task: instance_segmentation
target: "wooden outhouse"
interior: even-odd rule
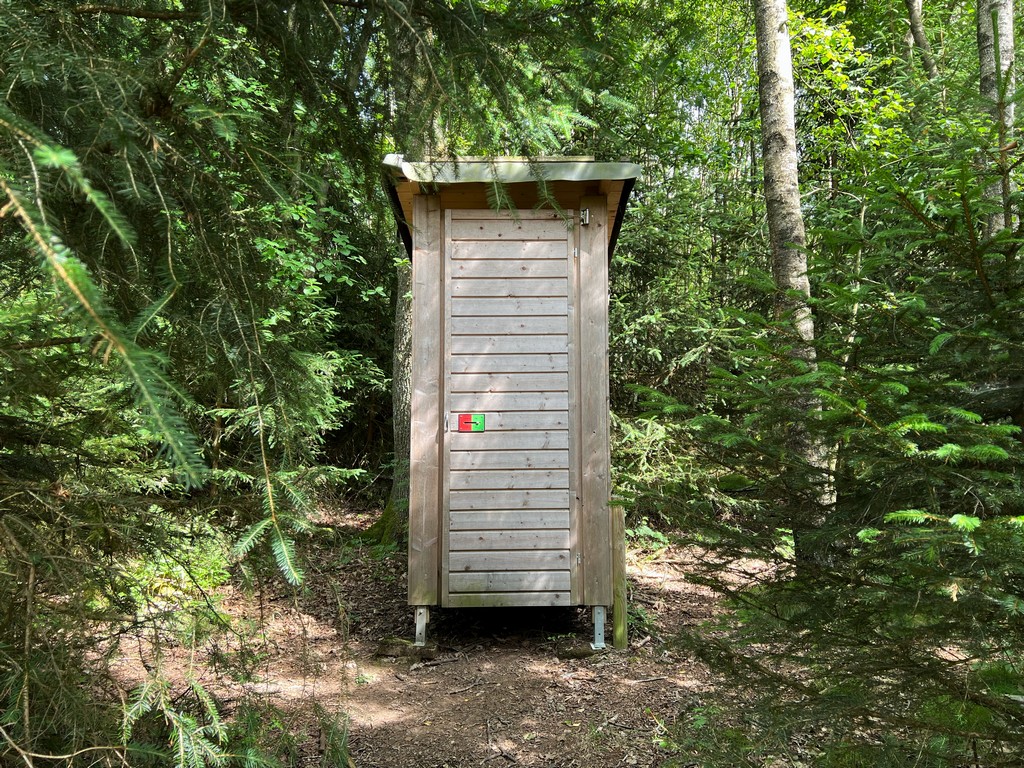
[[[596,642],[602,643],[605,607],[612,604],[613,527],[610,506],[608,371],[608,267],[628,195],[640,169],[637,165],[576,158],[526,160],[517,158],[407,162],[398,154],[384,160],[403,239],[411,256],[413,276],[411,468],[408,601],[416,610],[417,642],[423,644],[430,606],[594,606]]]

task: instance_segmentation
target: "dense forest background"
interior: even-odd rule
[[[1024,747],[1024,449],[1024,306],[1018,183],[1023,155],[1015,137],[1012,2],[791,2],[789,24],[814,355],[809,358],[780,293],[766,221],[754,15],[748,2],[373,0],[76,3],[59,0],[0,0],[0,754],[7,764],[260,764],[259,716],[224,719],[202,685],[173,690],[158,667],[127,702],[105,682],[120,637],[142,631],[155,642],[196,643],[226,627],[208,596],[230,578],[253,586],[281,578],[298,590],[316,574],[303,549],[326,534],[316,525],[318,504],[388,505],[393,474],[392,354],[407,268],[380,180],[383,155],[587,155],[643,165],[612,265],[612,394],[615,483],[635,541],[668,536],[706,552],[699,578],[728,595],[728,614],[683,642],[749,692],[742,712],[723,699],[694,723],[704,765],[787,765],[788,743],[814,740],[799,758],[824,766],[1015,766]]]

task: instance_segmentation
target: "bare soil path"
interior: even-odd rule
[[[592,636],[589,613],[567,609],[490,609],[434,610],[428,629],[430,639],[438,644],[438,655],[430,660],[377,656],[383,638],[413,636],[413,616],[405,601],[405,553],[350,543],[340,548],[326,548],[308,575],[306,593],[298,600],[285,594],[257,601],[230,595],[222,606],[236,618],[261,619],[265,639],[256,665],[240,680],[211,664],[202,665],[204,680],[228,706],[248,693],[266,694],[281,709],[300,712],[315,703],[329,714],[348,719],[350,766],[357,768],[457,768],[507,766],[570,768],[688,765],[669,737],[676,721],[700,705],[701,694],[711,686],[708,671],[670,643],[676,630],[710,616],[715,600],[706,590],[685,581],[682,554],[669,548],[653,556],[628,553],[631,610],[634,615],[629,650],[604,652],[582,658],[567,657],[565,650],[585,646]],[[313,719],[300,748],[302,764],[320,765],[323,740]],[[350,513],[332,520],[344,542],[370,524],[372,517]],[[230,647],[211,650],[213,657],[233,658]]]

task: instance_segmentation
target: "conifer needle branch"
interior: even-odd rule
[[[23,760],[29,768],[34,768],[33,758],[45,760],[69,760],[86,753],[108,751],[123,752],[123,748],[119,746],[112,746],[108,745],[88,747],[70,753],[57,755],[33,753],[22,748],[1,725],[0,734],[7,743]]]
[[[136,18],[160,20],[194,20],[200,18],[200,14],[194,12],[180,11],[156,10],[109,5],[91,4],[77,5],[71,9],[72,13],[83,15],[97,15],[102,14],[117,15]]]

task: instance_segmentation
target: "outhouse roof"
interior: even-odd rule
[[[383,163],[389,178],[388,190],[398,217],[400,234],[411,256],[412,244],[409,227],[412,217],[412,196],[425,189],[435,191],[458,185],[503,185],[513,190],[527,188],[534,191],[535,202],[544,202],[536,191],[542,185],[548,186],[552,197],[558,201],[559,190],[568,185],[594,193],[599,192],[608,195],[609,223],[608,255],[610,259],[618,235],[628,196],[641,170],[639,165],[632,163],[596,162],[593,157],[551,157],[535,158],[513,157],[482,158],[478,157],[429,159],[424,161],[407,161],[402,154],[388,154]]]

